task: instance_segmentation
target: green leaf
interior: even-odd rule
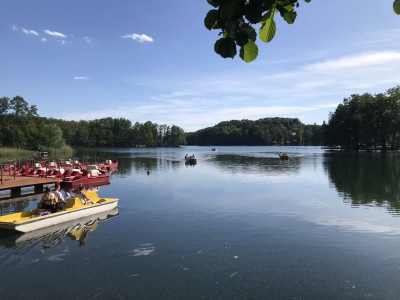
[[[297,16],[297,13],[294,11],[289,11],[285,13],[284,13],[283,17],[285,21],[289,24],[293,24]]]
[[[294,11],[294,5],[293,4],[289,4],[289,5],[284,6],[284,9],[287,11]]]
[[[269,19],[274,17],[275,9],[276,8],[273,8],[270,10],[262,16],[260,23],[267,21]]]
[[[268,43],[269,42],[274,38],[276,31],[276,24],[271,14],[271,17],[264,22],[260,22],[262,23],[262,27],[260,28],[259,33],[260,39],[264,42]]]
[[[210,10],[207,14],[204,21],[205,27],[210,30],[214,28],[218,28],[218,23],[219,15],[218,10]]]
[[[267,11],[271,9],[274,4],[275,6],[276,0],[263,0],[262,3],[262,7],[263,11]]]
[[[208,3],[214,7],[218,7],[220,4],[219,5],[218,1],[211,0],[207,0]]]
[[[239,15],[242,16],[244,15],[244,7],[239,4],[238,0],[228,0],[222,5],[221,6],[221,18],[224,20],[230,20],[238,18]]]
[[[250,26],[247,27],[248,34],[248,38],[252,40],[254,43],[256,40],[257,34],[254,28]]]
[[[245,17],[249,22],[250,23],[255,24],[260,22],[263,10],[262,7],[263,3],[258,0],[250,0],[248,4],[246,5],[245,10]]]
[[[284,18],[285,14],[294,11],[294,6],[291,4],[287,5],[283,5],[286,3],[277,3],[275,7],[280,13],[283,18]]]
[[[242,59],[243,60],[248,63],[256,59],[258,55],[258,47],[256,43],[249,39],[247,44],[240,48],[240,54],[239,54]]]
[[[310,3],[312,1],[310,0],[303,0],[307,3]]]
[[[242,26],[237,31],[236,29],[235,35],[234,37],[237,45],[241,47],[248,43],[248,41],[249,39],[255,42],[256,40],[257,35],[255,29],[251,26],[247,24],[245,24]]]
[[[243,46],[247,43],[249,38],[246,30],[237,30],[235,36],[235,42],[236,42],[238,46],[242,47]]]
[[[224,58],[229,58],[227,57],[233,58],[236,56],[237,52],[236,48],[236,44],[233,38],[228,37],[226,38],[222,38],[216,41],[214,48],[215,52]]]
[[[395,13],[398,15],[400,14],[400,0],[395,0],[393,4],[393,8]]]

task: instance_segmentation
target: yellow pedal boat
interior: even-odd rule
[[[28,211],[10,214],[4,216],[0,216],[0,228],[4,228],[21,232],[28,232],[56,225],[62,223],[86,217],[92,215],[111,210],[117,207],[119,198],[100,198],[96,192],[90,190],[85,193],[95,203],[83,205],[79,197],[70,198],[66,199],[65,209],[49,214],[39,216],[39,213],[45,209],[36,209]]]

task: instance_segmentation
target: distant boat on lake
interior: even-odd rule
[[[281,153],[283,152],[279,153],[280,160],[281,159],[289,159],[289,157],[288,153]]]

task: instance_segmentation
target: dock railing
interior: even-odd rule
[[[15,160],[10,160],[5,163],[1,163],[0,166],[0,181],[2,186],[3,184],[3,172],[8,172],[8,174],[11,178],[11,171],[13,171],[13,176],[15,180],[17,169],[17,161]]]

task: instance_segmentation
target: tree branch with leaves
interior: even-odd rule
[[[214,45],[214,49],[217,54],[224,58],[234,58],[237,54],[237,48],[239,48],[239,57],[246,62],[250,62],[256,59],[259,51],[256,41],[258,36],[262,42],[268,43],[274,38],[276,31],[275,15],[280,15],[289,25],[295,22],[297,15],[295,8],[299,7],[299,0],[206,0],[213,8],[207,14],[204,21],[205,27],[210,30],[219,30],[220,39],[218,39]],[[400,14],[400,0],[394,0],[393,9],[396,14]],[[254,27],[257,23],[260,25],[258,33]],[[303,0],[308,4],[312,0]]]

